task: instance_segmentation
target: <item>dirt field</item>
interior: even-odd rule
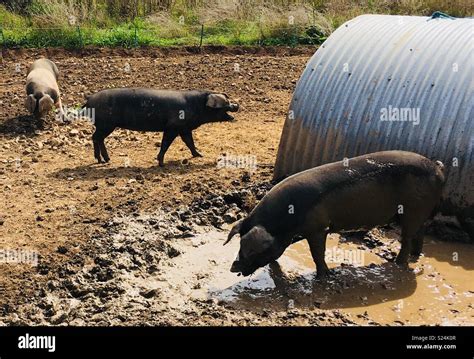
[[[469,284],[472,277],[474,250],[468,244],[442,242],[430,237],[426,256],[412,272],[402,273],[388,262],[398,250],[397,229],[388,227],[374,232],[364,241],[355,238],[351,248],[365,249],[370,257],[366,272],[345,266],[336,270],[337,277],[328,284],[314,283],[303,272],[313,265],[290,254],[281,263],[288,281],[279,292],[280,268],[266,268],[258,275],[240,282],[228,270],[238,247],[238,240],[224,249],[221,245],[231,223],[244,215],[268,191],[282,126],[294,86],[314,49],[238,50],[212,49],[209,54],[195,54],[180,50],[86,50],[83,54],[53,50],[47,55],[57,63],[62,75],[60,85],[65,107],[84,103],[84,95],[109,87],[138,86],[172,89],[206,88],[225,92],[242,107],[234,122],[204,125],[194,132],[196,146],[205,157],[193,159],[182,141],[177,139],[166,154],[164,169],[155,163],[162,135],[118,130],[105,140],[112,160],[109,164],[95,164],[90,137],[94,127],[84,119],[65,126],[48,117],[43,130],[37,128],[23,106],[27,65],[46,51],[4,51],[0,69],[0,248],[39,252],[39,265],[0,263],[0,324],[110,325],[280,325],[473,324],[473,287]],[[257,170],[220,168],[215,164],[223,154],[256,157]],[[438,306],[426,304],[436,296],[445,296]],[[447,285],[434,296],[430,286]],[[331,236],[332,244],[344,241],[340,236]],[[463,254],[456,261],[450,257],[455,251]],[[402,315],[399,307],[404,305],[409,309]],[[309,253],[303,248],[294,253]]]

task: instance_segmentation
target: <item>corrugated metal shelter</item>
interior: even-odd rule
[[[319,165],[376,151],[397,149],[417,152],[429,158],[442,160],[447,169],[446,193],[449,199],[444,207],[464,212],[474,212],[474,38],[474,19],[459,19],[379,15],[363,15],[349,21],[338,28],[316,52],[310,60],[296,86],[281,138],[274,175],[276,179]]]

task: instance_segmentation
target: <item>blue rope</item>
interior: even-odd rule
[[[442,18],[455,20],[455,18],[451,16],[440,11],[435,11],[428,20],[428,21],[432,19]]]

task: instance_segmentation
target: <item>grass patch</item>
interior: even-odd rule
[[[203,45],[316,45],[322,43],[333,30],[349,19],[365,13],[377,13],[411,15],[428,15],[438,10],[460,17],[473,15],[474,2],[467,0],[444,1],[440,0],[371,0],[350,1],[346,0],[273,0],[237,1],[223,0],[201,1],[196,0],[152,1],[136,0],[132,1],[112,0],[79,1],[73,0],[63,1],[41,0],[18,1],[8,0],[0,8],[0,25],[3,35],[0,39],[5,47],[57,47],[76,48],[89,45],[115,47],[196,45],[200,43],[201,24],[204,24]]]

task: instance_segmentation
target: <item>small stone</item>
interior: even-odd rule
[[[224,214],[222,218],[223,218],[224,222],[228,224],[234,223],[237,219],[237,217],[233,211],[229,210]]]
[[[149,299],[155,297],[158,293],[157,289],[152,289],[150,290],[143,290],[139,292],[140,295],[147,299]]]
[[[181,187],[181,191],[186,192],[190,191],[191,189],[191,184],[189,183],[187,183]]]
[[[167,254],[169,258],[174,258],[180,255],[182,253],[176,249],[175,248],[170,246],[167,250]]]
[[[57,314],[51,318],[51,324],[56,325],[63,323],[68,317],[66,313],[62,312],[58,314]]]
[[[43,263],[39,263],[36,267],[39,274],[44,275],[48,274],[50,269],[49,270],[49,266]]]
[[[68,250],[65,246],[59,246],[58,245],[57,252],[61,254],[65,254],[69,251]]]
[[[54,138],[50,141],[50,145],[54,148],[55,147],[59,147],[63,145],[64,144],[63,141],[60,140],[56,138]]]

